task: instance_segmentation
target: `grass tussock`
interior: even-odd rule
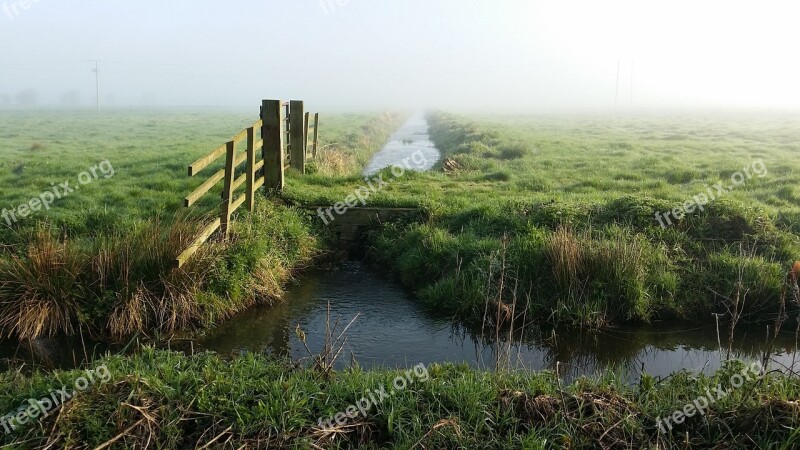
[[[0,334],[24,339],[61,334],[75,334],[79,328],[93,334],[121,337],[137,332],[154,333],[170,333],[215,323],[257,302],[273,302],[282,294],[281,287],[296,269],[306,264],[317,251],[317,245],[302,219],[295,211],[267,202],[260,202],[253,214],[236,222],[231,238],[206,245],[182,269],[174,268],[174,260],[192,241],[203,225],[203,220],[177,217],[170,221],[156,219],[141,223],[129,230],[110,231],[89,242],[68,240],[46,229],[37,231],[25,254],[12,254],[0,260]]]
[[[5,258],[0,258],[0,286],[0,329],[5,336],[18,336],[22,338],[29,338],[44,335],[53,335],[59,332],[73,334],[80,310],[79,300],[87,288],[82,282],[81,277],[90,266],[79,250],[68,241],[60,241],[46,231],[37,231],[25,255],[12,254]]]
[[[615,320],[632,318],[647,319],[650,313],[646,293],[647,265],[645,244],[634,236],[618,233],[604,239],[593,239],[590,230],[577,233],[566,227],[559,227],[551,236],[545,250],[547,258],[553,269],[553,279],[560,296],[556,310],[583,317],[581,322],[597,326],[607,326]]]
[[[93,275],[105,295],[96,303],[113,305],[107,319],[107,330],[114,336],[124,336],[138,331],[151,330],[167,333],[186,328],[200,321],[200,309],[195,299],[202,292],[203,282],[211,276],[214,258],[220,256],[214,250],[204,249],[184,268],[177,270],[172,266],[175,256],[188,246],[203,224],[198,220],[190,220],[179,217],[169,223],[156,219],[126,233],[116,232],[98,239],[93,257]]]

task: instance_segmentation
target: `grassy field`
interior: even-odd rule
[[[222,167],[223,160],[191,179],[186,174],[188,165],[224,143],[235,133],[258,120],[257,114],[203,112],[119,111],[100,114],[82,111],[61,112],[51,111],[21,112],[0,111],[0,120],[6,125],[4,134],[0,138],[0,182],[5,187],[0,193],[0,207],[10,210],[67,181],[79,190],[54,201],[50,209],[38,211],[16,221],[0,218],[2,243],[15,242],[18,233],[46,221],[58,229],[75,236],[90,236],[108,229],[118,229],[128,224],[159,215],[169,217],[182,207],[184,197],[205,180],[204,174],[210,174]],[[336,160],[337,169],[353,171],[353,165],[363,165],[370,154],[383,143],[386,124],[392,129],[397,118],[389,115],[367,114],[323,116],[319,144],[325,149],[346,148],[349,152],[322,151],[322,158]],[[86,184],[80,184],[79,175],[106,160],[114,171],[96,171],[99,177]],[[206,211],[217,206],[217,201],[209,194],[195,209]]]
[[[408,225],[390,226],[370,238],[371,259],[397,274],[430,308],[474,321],[486,316],[487,304],[560,324],[605,326],[626,321],[647,321],[655,317],[678,317],[707,321],[713,313],[736,311],[747,321],[775,320],[786,273],[800,253],[800,190],[795,155],[800,137],[793,115],[642,116],[638,117],[583,116],[469,117],[432,113],[431,135],[445,157],[434,172],[405,174],[369,199],[371,205],[422,207],[429,213],[429,221]],[[13,297],[74,296],[74,277],[59,277],[59,267],[33,267],[36,256],[55,252],[66,265],[102,267],[93,262],[110,240],[142,239],[156,227],[165,251],[157,258],[135,257],[139,281],[156,285],[147,291],[164,291],[166,268],[156,269],[190,236],[201,215],[178,214],[182,197],[203,180],[185,177],[186,165],[253,120],[242,114],[119,112],[100,116],[90,113],[5,113],[3,119],[11,125],[0,149],[0,175],[5,186],[0,201],[11,211],[67,180],[80,189],[54,201],[51,208],[3,225],[1,236],[13,263],[0,268],[6,275],[33,283],[31,273],[44,272],[61,281],[25,295],[26,285],[0,289]],[[323,116],[322,150],[305,177],[290,173],[283,200],[290,204],[335,204],[364,183],[359,171],[401,121],[397,115]],[[89,312],[61,312],[46,326],[27,326],[25,336],[59,328],[68,315],[108,316],[108,307],[94,305]],[[122,268],[97,269],[90,280],[77,282],[101,286],[91,298],[120,288],[100,282]],[[299,217],[295,242],[310,242],[315,226]],[[216,200],[209,195],[194,211],[214,210]],[[227,262],[235,268],[230,280],[245,278],[243,264]],[[174,231],[164,224],[181,223],[183,232]],[[793,299],[784,299],[791,313],[797,308]],[[300,261],[288,261],[281,266],[294,267]],[[395,178],[387,169],[381,176]]]
[[[485,316],[487,303],[552,322],[586,326],[606,326],[621,322],[676,317],[705,321],[734,309],[737,290],[743,321],[774,320],[779,310],[784,276],[799,255],[800,165],[795,156],[800,140],[796,115],[747,115],[620,117],[601,116],[471,117],[431,114],[432,137],[446,157],[436,172],[404,175],[370,199],[371,206],[420,206],[428,210],[431,218],[425,223],[389,228],[371,239],[372,258],[417,291],[422,301],[433,309],[478,321]],[[329,178],[307,177],[290,184],[285,196],[300,203],[329,204],[340,201],[363,183],[358,176],[333,184]],[[788,308],[796,311],[796,304],[787,299]]]
[[[712,313],[741,314],[744,321],[776,320],[786,273],[800,253],[800,191],[796,115],[752,115],[603,117],[599,116],[466,117],[437,113],[430,115],[432,137],[445,156],[434,171],[394,177],[388,169],[381,174],[393,183],[369,197],[370,206],[423,207],[430,218],[422,223],[389,226],[369,239],[371,259],[397,275],[430,309],[478,322],[492,309],[560,324],[600,327],[624,322],[676,317],[708,322]],[[0,236],[6,255],[0,268],[2,276],[19,282],[1,287],[2,334],[28,336],[75,330],[76,318],[87,318],[93,331],[114,329],[116,335],[139,327],[172,330],[193,322],[212,323],[227,314],[228,306],[201,312],[191,304],[167,309],[190,309],[192,319],[161,327],[162,319],[128,316],[137,304],[157,305],[166,292],[200,292],[213,285],[217,294],[255,291],[246,274],[253,272],[256,258],[208,256],[198,267],[215,260],[213,271],[169,281],[171,255],[189,240],[204,212],[216,209],[216,199],[208,195],[189,216],[179,210],[183,196],[203,181],[185,176],[186,165],[253,121],[245,114],[143,112],[87,113],[3,113],[4,122],[11,124],[0,146],[1,206],[10,210],[68,182],[80,189],[54,201],[48,211],[35,211],[17,221],[3,220]],[[402,119],[392,114],[323,116],[320,158],[310,164],[306,177],[289,173],[283,201],[291,204],[335,204],[365,183],[359,171]],[[273,243],[292,236],[275,251],[262,247],[281,261],[279,274],[264,274],[267,280],[285,280],[288,268],[304,266],[324,245],[306,244],[325,236],[324,228],[290,207],[275,204],[261,208]],[[102,256],[106,249],[126,248],[128,264],[114,265]],[[280,221],[296,224],[292,233],[281,234]],[[797,299],[785,298],[786,309],[794,316]],[[50,284],[39,282],[36,273],[49,273]],[[62,305],[77,296],[86,305]],[[18,301],[19,297],[36,299],[33,304]],[[115,309],[125,320],[111,318]]]
[[[676,316],[709,323],[714,312],[752,322],[797,315],[797,280],[788,271],[799,254],[800,165],[792,159],[800,141],[795,116],[639,117],[471,117],[431,113],[431,134],[444,158],[431,173],[406,173],[370,197],[370,205],[423,207],[427,213],[423,222],[388,225],[369,234],[369,258],[416,292],[421,302],[432,310],[470,321],[520,319],[593,327]],[[797,447],[799,378],[775,373],[753,376],[738,387],[730,387],[744,366],[734,361],[713,376],[678,373],[662,381],[644,375],[639,385],[628,385],[612,373],[567,384],[551,372],[483,372],[452,365],[435,365],[403,373],[382,369],[329,372],[253,354],[226,359],[214,354],[188,355],[146,348],[131,356],[109,356],[87,387],[44,419],[32,408],[19,420],[0,419],[0,441],[9,448],[188,447],[353,448],[570,448],[740,448],[785,449]],[[16,206],[69,179],[82,187],[44,210],[2,228],[0,262],[0,335],[23,337],[87,333],[120,339],[140,331],[150,336],[214,324],[255,303],[280,301],[282,284],[328,248],[328,231],[314,216],[292,205],[339,203],[365,182],[359,171],[403,119],[391,114],[323,116],[323,150],[305,177],[289,172],[283,198],[260,199],[255,214],[240,216],[231,240],[210,245],[183,270],[173,270],[172,259],[190,240],[204,217],[179,213],[182,197],[202,181],[185,177],[186,165],[253,121],[248,115],[123,112],[106,115],[51,113],[1,113],[9,131],[0,142],[1,205]],[[21,370],[0,373],[0,414],[14,414],[30,399],[41,399],[87,375],[85,371],[27,373]],[[409,383],[344,425],[321,424],[382,387],[390,389],[400,375]],[[727,189],[742,172],[742,183],[663,226],[659,218],[721,182]],[[730,391],[687,419],[676,422],[674,414],[717,388]],[[197,210],[214,209],[214,199],[207,199]],[[99,174],[80,185],[81,172]],[[388,169],[379,176],[394,178]]]
[[[181,211],[184,196],[206,179],[201,176],[191,179],[185,174],[188,164],[210,152],[257,118],[242,114],[143,112],[86,113],[82,112],[0,113],[8,131],[0,142],[0,181],[5,187],[0,194],[0,207],[17,212],[0,224],[0,336],[27,338],[86,332],[92,335],[122,337],[139,331],[151,335],[211,325],[257,302],[277,302],[288,279],[325,250],[324,233],[301,211],[284,205],[280,199],[259,199],[255,214],[241,214],[234,227],[232,239],[207,246],[182,270],[172,268],[174,258],[189,245],[210,214],[217,214],[219,200],[210,193],[189,212]],[[383,143],[399,122],[399,116],[388,114],[322,116],[320,159],[309,170],[331,174],[356,171]],[[44,208],[44,200],[53,200],[49,208]],[[215,166],[203,173],[213,173]]]
[[[321,372],[250,354],[227,361],[212,353],[192,356],[146,349],[133,358],[112,357],[95,363],[91,377],[85,370],[26,376],[14,371],[0,375],[0,410],[16,416],[22,408],[29,410],[21,418],[1,423],[9,432],[0,434],[0,441],[15,448],[92,448],[111,443],[114,448],[200,448],[206,444],[218,448],[377,448],[576,449],[795,448],[800,442],[797,398],[800,394],[800,380],[777,374],[762,374],[735,360],[711,377],[682,372],[660,383],[646,376],[638,386],[625,385],[610,372],[600,379],[581,379],[565,386],[552,372],[528,373],[488,373],[450,365],[417,366],[408,371],[352,369],[335,373]],[[59,408],[28,407],[63,387],[89,386]],[[40,418],[42,408],[52,414]],[[700,409],[686,410],[687,406],[697,404]],[[675,411],[688,411],[682,419]]]

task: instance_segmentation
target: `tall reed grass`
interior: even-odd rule
[[[169,333],[215,323],[259,301],[275,301],[280,295],[282,286],[296,269],[308,263],[318,250],[317,243],[297,211],[265,201],[259,201],[255,212],[238,220],[228,240],[216,240],[205,246],[181,269],[174,267],[174,260],[193,240],[204,223],[204,219],[177,215],[170,220],[157,219],[136,223],[131,229],[107,231],[90,240],[72,240],[44,227],[36,231],[24,253],[13,253],[0,260],[0,335],[25,339],[75,333],[80,329],[95,335],[121,338],[134,332]]]

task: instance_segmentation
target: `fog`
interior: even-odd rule
[[[618,111],[675,108],[800,108],[800,61],[798,57],[800,5],[790,2],[671,1],[658,3],[637,1],[425,0],[154,1],[150,0],[0,0],[0,55],[0,108],[39,107],[94,107],[96,93],[95,60],[98,66],[101,107],[255,107],[262,98],[305,99],[319,110],[336,111],[434,107],[452,110],[501,112],[593,110]]]

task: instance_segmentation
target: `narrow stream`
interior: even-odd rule
[[[362,367],[408,367],[421,363],[445,362],[462,363],[476,368],[495,369],[498,355],[502,367],[555,370],[558,362],[560,374],[568,380],[581,375],[596,375],[612,367],[625,379],[635,383],[642,369],[652,375],[665,377],[680,369],[709,373],[719,368],[725,354],[720,348],[715,325],[657,323],[650,326],[623,327],[599,332],[584,332],[543,328],[530,328],[523,337],[517,336],[510,341],[502,335],[498,346],[492,333],[456,325],[451,318],[438,316],[422,309],[415,298],[394,280],[358,262],[346,262],[332,269],[312,271],[288,287],[285,302],[273,307],[255,307],[239,314],[194,340],[192,345],[173,342],[171,348],[196,351],[209,350],[228,356],[249,352],[261,352],[299,360],[310,356],[295,331],[298,325],[306,337],[306,344],[313,353],[320,353],[324,347],[328,309],[330,304],[330,323],[339,322],[339,331],[356,318],[345,334],[347,341],[336,366],[343,369],[355,361]],[[80,338],[68,339],[43,339],[20,345],[0,344],[0,358],[8,358],[46,368],[75,366],[111,350],[118,351],[122,346],[111,348],[103,344],[86,342],[85,353]],[[732,356],[749,361],[758,361],[767,347],[764,328],[740,328],[737,333]],[[779,337],[774,350],[774,368],[800,367],[800,361],[793,362],[795,344],[793,332],[786,332]],[[727,337],[723,334],[719,339],[724,343]]]
[[[345,368],[355,359],[361,367],[408,367],[421,363],[444,362],[463,363],[476,368],[495,369],[496,357],[511,359],[502,363],[504,367],[555,370],[558,361],[561,375],[570,378],[581,375],[594,375],[613,367],[624,377],[634,381],[643,368],[652,375],[664,377],[680,369],[709,373],[719,368],[726,353],[720,351],[715,325],[701,327],[694,324],[658,324],[648,327],[626,327],[597,333],[536,329],[510,343],[502,337],[498,350],[493,336],[482,336],[481,329],[470,329],[454,325],[451,319],[437,317],[422,310],[412,296],[391,279],[358,263],[343,263],[335,270],[313,272],[289,289],[285,303],[276,307],[255,308],[233,318],[198,341],[199,347],[227,354],[264,351],[296,360],[310,356],[294,330],[299,326],[306,335],[306,344],[312,352],[319,353],[323,349],[329,303],[331,324],[338,320],[340,330],[358,316],[346,333],[347,341],[337,365]],[[749,361],[756,361],[766,349],[763,329],[743,329],[737,334],[733,356]],[[793,366],[794,335],[787,333],[777,341],[774,360],[780,365]]]
[[[429,125],[422,112],[415,114],[392,135],[381,151],[375,154],[369,165],[364,169],[364,175],[371,175],[384,168],[394,165],[403,165],[404,161],[409,164],[408,168],[419,171],[429,170],[441,157],[440,151],[436,148],[428,133]],[[419,158],[412,161],[411,156],[416,152],[421,152],[424,158]],[[424,159],[424,162],[418,164],[414,162]]]

